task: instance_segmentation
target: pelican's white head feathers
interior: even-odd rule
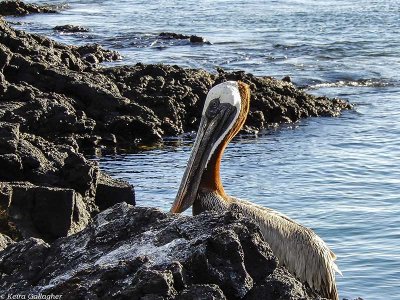
[[[204,115],[212,100],[219,99],[219,103],[228,103],[237,108],[237,115],[240,111],[241,107],[241,99],[238,82],[234,81],[226,81],[215,86],[208,92],[202,114]]]

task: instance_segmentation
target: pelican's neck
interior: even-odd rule
[[[225,149],[229,143],[233,138],[240,130],[243,126],[247,117],[249,111],[250,99],[250,91],[249,86],[242,82],[238,81],[239,90],[242,101],[240,110],[239,115],[235,123],[231,129],[212,155],[208,162],[207,166],[202,175],[201,182],[198,188],[217,193],[222,199],[227,200],[228,198],[224,190],[221,179],[220,174],[220,167],[223,154]]]
[[[220,175],[220,170],[221,162],[225,147],[226,147],[223,142],[216,150],[208,162],[207,167],[203,173],[202,178],[200,184],[200,189],[208,190],[208,191],[217,193],[219,195],[223,198],[226,198],[227,196],[224,190]]]

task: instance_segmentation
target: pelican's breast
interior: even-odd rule
[[[229,203],[220,195],[217,192],[206,189],[200,188],[198,193],[196,199],[193,204],[193,216],[205,211],[215,211],[221,213],[227,211],[229,207]]]

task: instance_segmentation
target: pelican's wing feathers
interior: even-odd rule
[[[335,271],[341,273],[334,262],[336,257],[323,240],[310,229],[299,224],[292,220],[288,217],[272,209],[266,208],[240,199],[232,198],[230,210],[239,212],[252,219],[259,225],[265,240],[270,246],[282,265],[303,282],[307,282],[310,287],[320,292],[321,296],[334,300],[338,299],[337,290],[335,280]]]

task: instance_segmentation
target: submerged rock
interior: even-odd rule
[[[212,44],[204,38],[199,36],[193,35],[191,35],[189,39],[191,43],[201,43]]]
[[[10,293],[27,294],[38,293],[63,295],[65,299],[161,299],[257,299],[269,299],[260,296],[260,291],[275,297],[270,299],[319,299],[316,295],[310,292],[284,269],[278,266],[278,261],[264,241],[258,228],[247,219],[229,214],[220,215],[211,213],[206,213],[193,217],[166,214],[157,209],[147,208],[135,208],[127,204],[118,204],[96,216],[86,229],[72,236],[60,239],[49,245],[38,239],[30,239],[10,245],[0,255],[0,287]]]
[[[56,26],[52,29],[54,30],[69,33],[85,32],[89,32],[89,29],[81,26],[73,25],[69,25],[70,24],[66,25],[62,25]]]
[[[190,43],[209,44],[212,44],[204,38],[196,35],[187,35],[169,32],[161,32],[158,36],[164,39],[168,39],[185,40],[189,40]]]
[[[158,36],[167,39],[189,39],[190,37],[190,36],[182,34],[175,33],[171,32],[161,32]]]

